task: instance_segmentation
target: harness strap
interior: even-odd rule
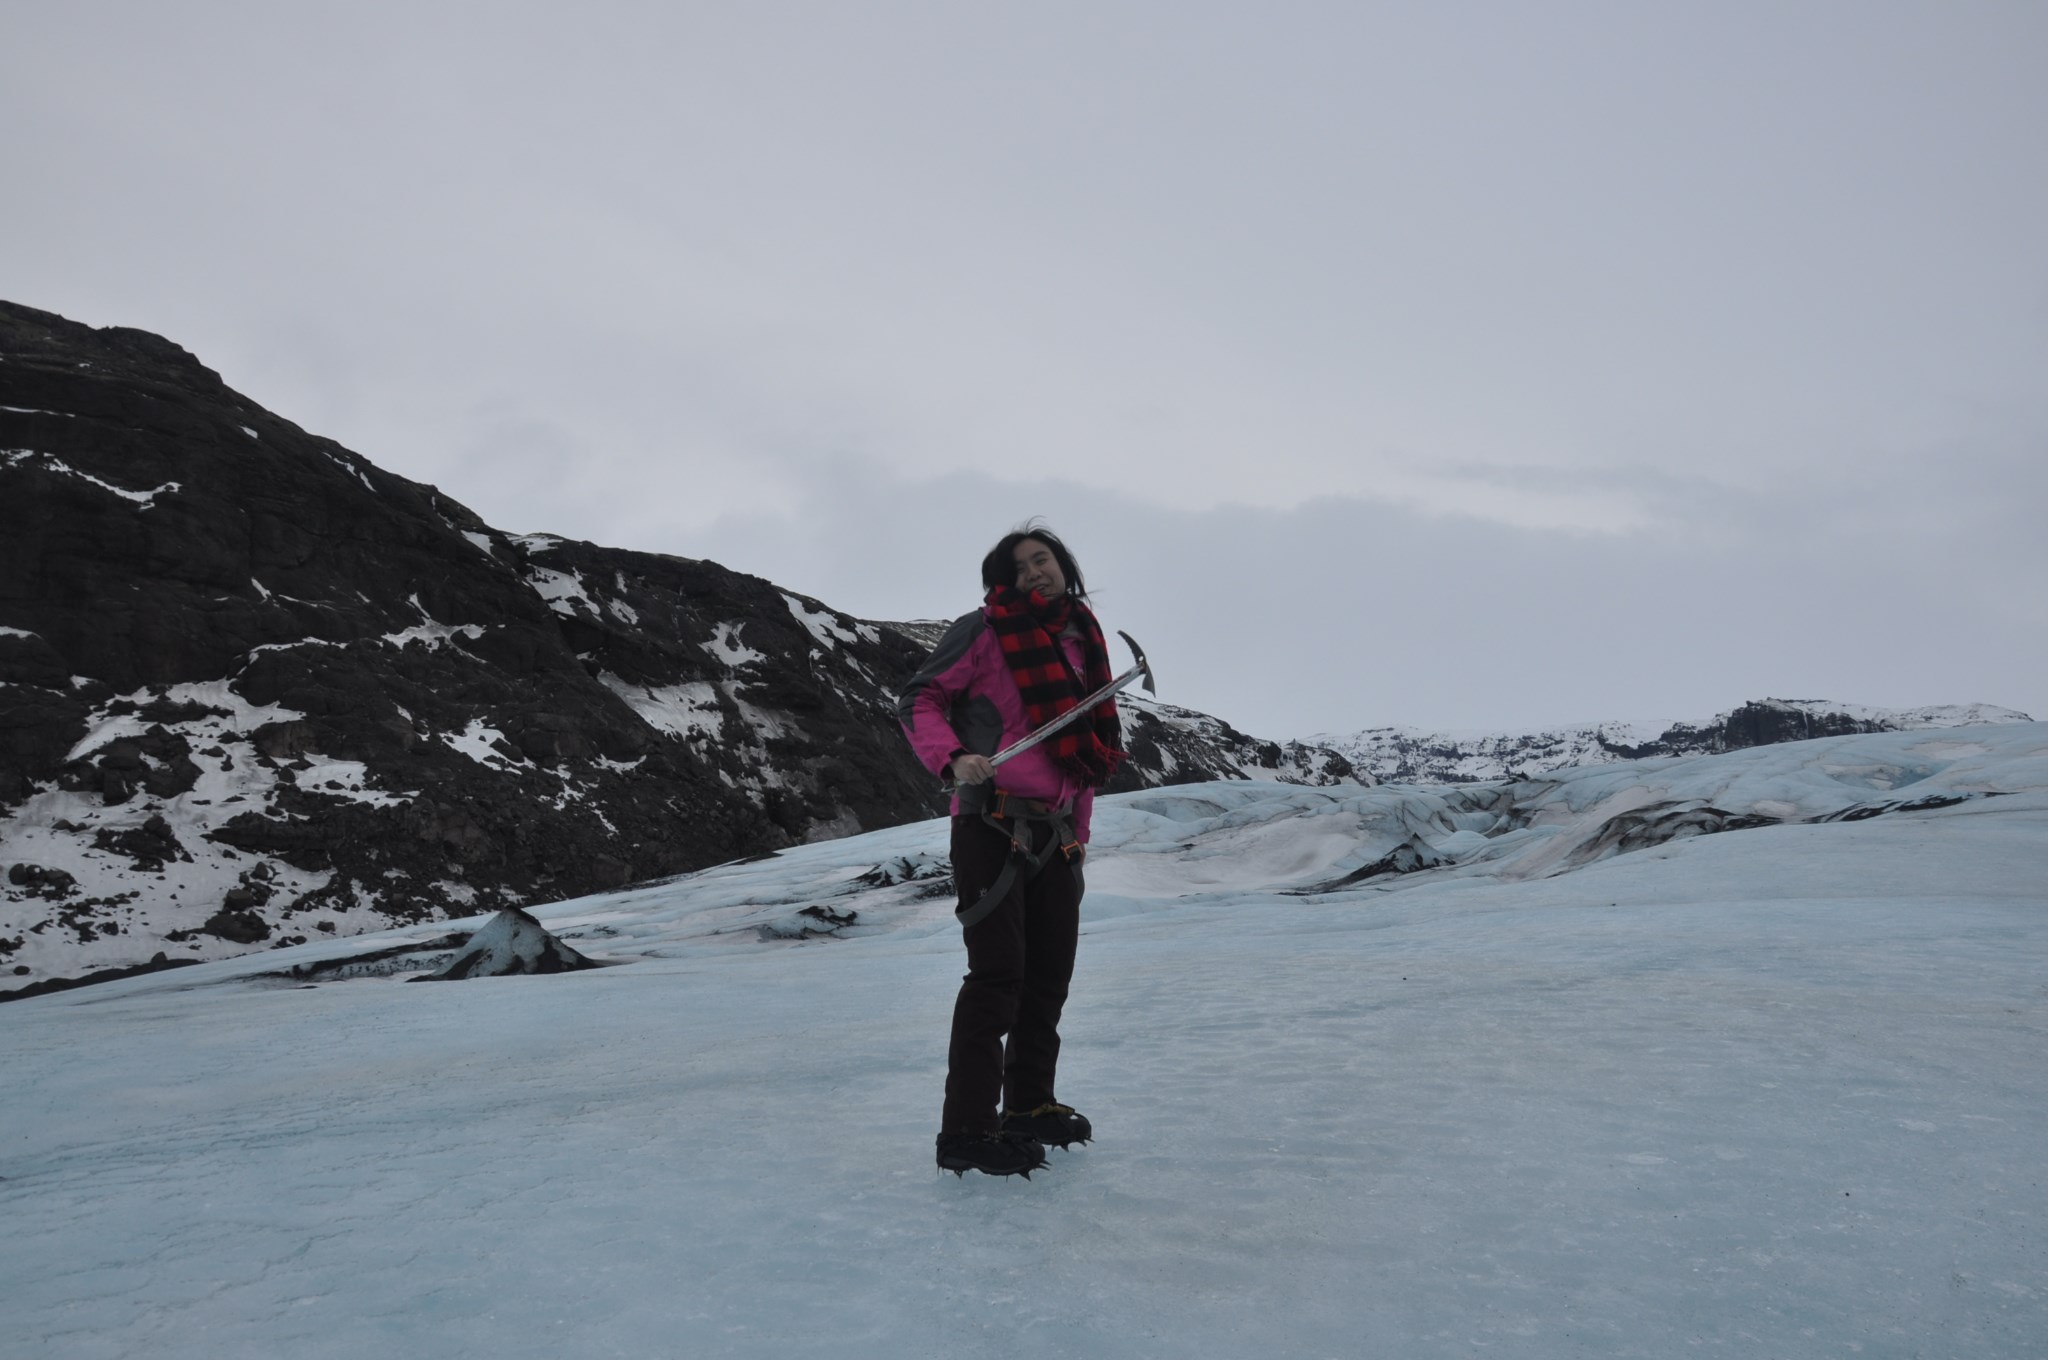
[[[976,902],[956,915],[964,931],[981,922],[1003,902],[1021,875],[1027,881],[1038,874],[1058,850],[1070,863],[1080,849],[1066,808],[1037,801],[1017,798],[998,790],[991,806],[982,812],[982,821],[1010,839],[1010,853],[1004,868]],[[1026,838],[1023,824],[1046,824],[1053,832],[1042,850],[1033,853]]]

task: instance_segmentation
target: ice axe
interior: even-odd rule
[[[1145,690],[1156,695],[1154,679],[1148,660],[1140,647],[1128,633],[1119,630],[1119,635],[1131,650],[1136,662],[1123,673],[1064,713],[990,757],[989,764],[994,767],[1037,745],[1092,711],[1095,706],[1127,687],[1132,681],[1142,678]]]

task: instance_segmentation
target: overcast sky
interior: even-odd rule
[[[1982,701],[2048,714],[2048,6],[2034,3],[1055,3],[300,4],[66,2],[0,13],[0,296],[90,322],[164,333],[271,410],[459,499],[497,526],[719,560],[871,619],[954,616],[978,602],[978,557],[1013,522],[1043,515],[1075,546],[1106,623],[1144,641],[1169,698],[1272,737],[1400,723],[1472,729],[1607,717],[1703,717],[1766,694],[1897,706]]]

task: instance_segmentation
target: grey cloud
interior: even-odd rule
[[[1175,512],[1069,482],[1011,482],[968,473],[914,484],[849,459],[817,469],[813,492],[794,513],[729,518],[670,546],[758,572],[872,618],[944,617],[974,606],[979,556],[1011,524],[1042,515],[1076,547],[1105,616],[1140,637],[1173,680],[1166,697],[1217,712],[1248,729],[1276,737],[1401,722],[1468,729],[1609,716],[1699,718],[1752,697],[1820,697],[1899,706],[1981,700],[2048,714],[2048,641],[2013,604],[2025,580],[2048,579],[2048,550],[1968,489],[1929,489],[1920,536],[1902,542],[1887,525],[1775,503],[1767,490],[1701,505],[1698,532],[1598,535],[1534,531],[1346,499],[1321,499],[1290,510]],[[1999,582],[1982,591],[1954,587],[1981,571]]]
[[[1453,8],[1098,6],[583,6],[406,4],[324,9],[204,0],[190,5],[17,5],[0,40],[1,183],[0,294],[88,321],[164,332],[272,409],[459,498],[499,525],[723,559],[867,614],[946,614],[971,604],[973,561],[1002,527],[1036,512],[1073,531],[1111,608],[1158,631],[1188,701],[1274,733],[1398,720],[1482,726],[1661,709],[1684,715],[1788,688],[1877,703],[1980,699],[2040,709],[2042,460],[2046,179],[2014,171],[2048,161],[2047,11],[1826,3],[1778,10],[1557,5],[1470,21]]]

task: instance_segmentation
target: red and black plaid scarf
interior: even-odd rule
[[[1104,634],[1090,608],[1064,594],[1049,602],[1009,586],[997,586],[987,596],[989,624],[996,635],[1024,703],[1030,728],[1034,731],[1068,711],[1113,679]],[[1059,769],[1096,788],[1106,783],[1126,754],[1120,747],[1121,729],[1113,697],[1098,704],[1090,717],[1077,720],[1042,744]],[[1076,676],[1058,640],[1070,623],[1079,627],[1085,662],[1082,675]]]

